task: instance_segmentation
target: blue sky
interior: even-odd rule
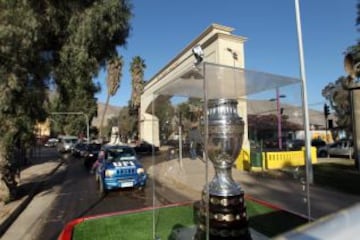
[[[121,84],[117,94],[110,99],[110,105],[125,106],[130,98],[131,92],[131,80],[129,65],[133,57],[138,55],[144,59],[147,66],[145,70],[145,81],[153,76],[188,44],[211,24],[216,23],[235,28],[233,34],[246,37],[245,50],[245,68],[267,72],[299,78],[300,74],[294,0],[230,0],[220,1],[198,0],[194,1],[186,0],[152,0],[133,0],[133,7],[134,16],[131,21],[132,30],[126,46],[119,48],[119,53],[123,56],[125,64],[123,68]],[[346,74],[343,67],[343,53],[348,46],[356,44],[359,34],[355,27],[356,15],[356,0],[300,0],[300,5],[308,98],[308,103],[314,108],[322,108],[325,99],[321,95],[321,91],[329,82],[333,82],[339,77]],[[97,96],[100,102],[105,102],[106,94],[105,78],[106,74],[102,70],[95,80],[103,84],[103,89]]]

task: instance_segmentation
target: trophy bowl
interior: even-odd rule
[[[208,101],[208,143],[207,148],[208,156],[215,168],[215,176],[209,184],[209,188],[210,194],[220,196],[232,196],[241,194],[241,190],[239,185],[232,179],[231,169],[241,150],[243,140],[244,128],[244,123],[241,117],[239,117],[237,110],[237,100],[233,99],[213,99]]]

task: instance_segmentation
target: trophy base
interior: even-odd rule
[[[195,202],[193,206],[194,212],[194,221],[197,225],[196,232],[194,238],[196,240],[206,240],[207,219],[209,219],[209,240],[252,240],[248,225],[248,218],[246,213],[246,209],[244,201],[244,194],[242,191],[241,194],[233,196],[221,196],[209,194],[208,207],[209,205],[209,210],[207,213],[205,199]]]

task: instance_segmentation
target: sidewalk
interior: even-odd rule
[[[360,202],[360,196],[353,195],[342,193],[312,185],[311,184],[308,198],[306,194],[306,188],[300,181],[293,179],[281,177],[270,177],[257,173],[246,172],[233,169],[232,172],[233,179],[240,184],[246,195],[261,200],[268,202],[281,208],[300,215],[316,219],[348,207]],[[197,200],[201,198],[201,193],[205,184],[205,163],[199,159],[193,160],[186,158],[182,158],[182,167],[177,159],[164,162],[157,164],[155,168],[150,167],[148,171],[150,175],[155,175],[156,183],[176,190],[190,199]],[[211,180],[214,175],[214,170],[211,162],[208,165],[208,179]],[[310,199],[310,209],[306,203],[306,199]],[[169,201],[176,201],[175,198]]]
[[[20,178],[20,182],[18,186],[18,193],[16,199],[4,205],[5,204],[0,205],[0,237],[4,234],[11,225],[26,207],[30,202],[41,186],[43,182],[47,181],[47,178],[53,174],[61,165],[63,161],[59,158],[54,160],[53,155],[45,153],[31,159],[31,164],[25,168],[21,170]]]

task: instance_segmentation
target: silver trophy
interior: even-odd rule
[[[208,231],[210,240],[227,240],[244,239],[249,240],[251,237],[248,228],[248,220],[246,212],[246,207],[244,203],[244,194],[239,185],[233,180],[231,170],[234,163],[240,152],[242,145],[244,130],[244,123],[241,117],[239,117],[237,110],[237,99],[214,99],[208,101],[208,136],[207,153],[214,166],[215,174],[209,185],[204,187],[202,200],[194,204],[195,221],[197,224],[197,230],[194,239],[199,240],[205,240]],[[209,228],[206,227],[206,219],[209,218]],[[206,206],[209,208],[207,213]],[[207,199],[207,190],[209,190]]]

